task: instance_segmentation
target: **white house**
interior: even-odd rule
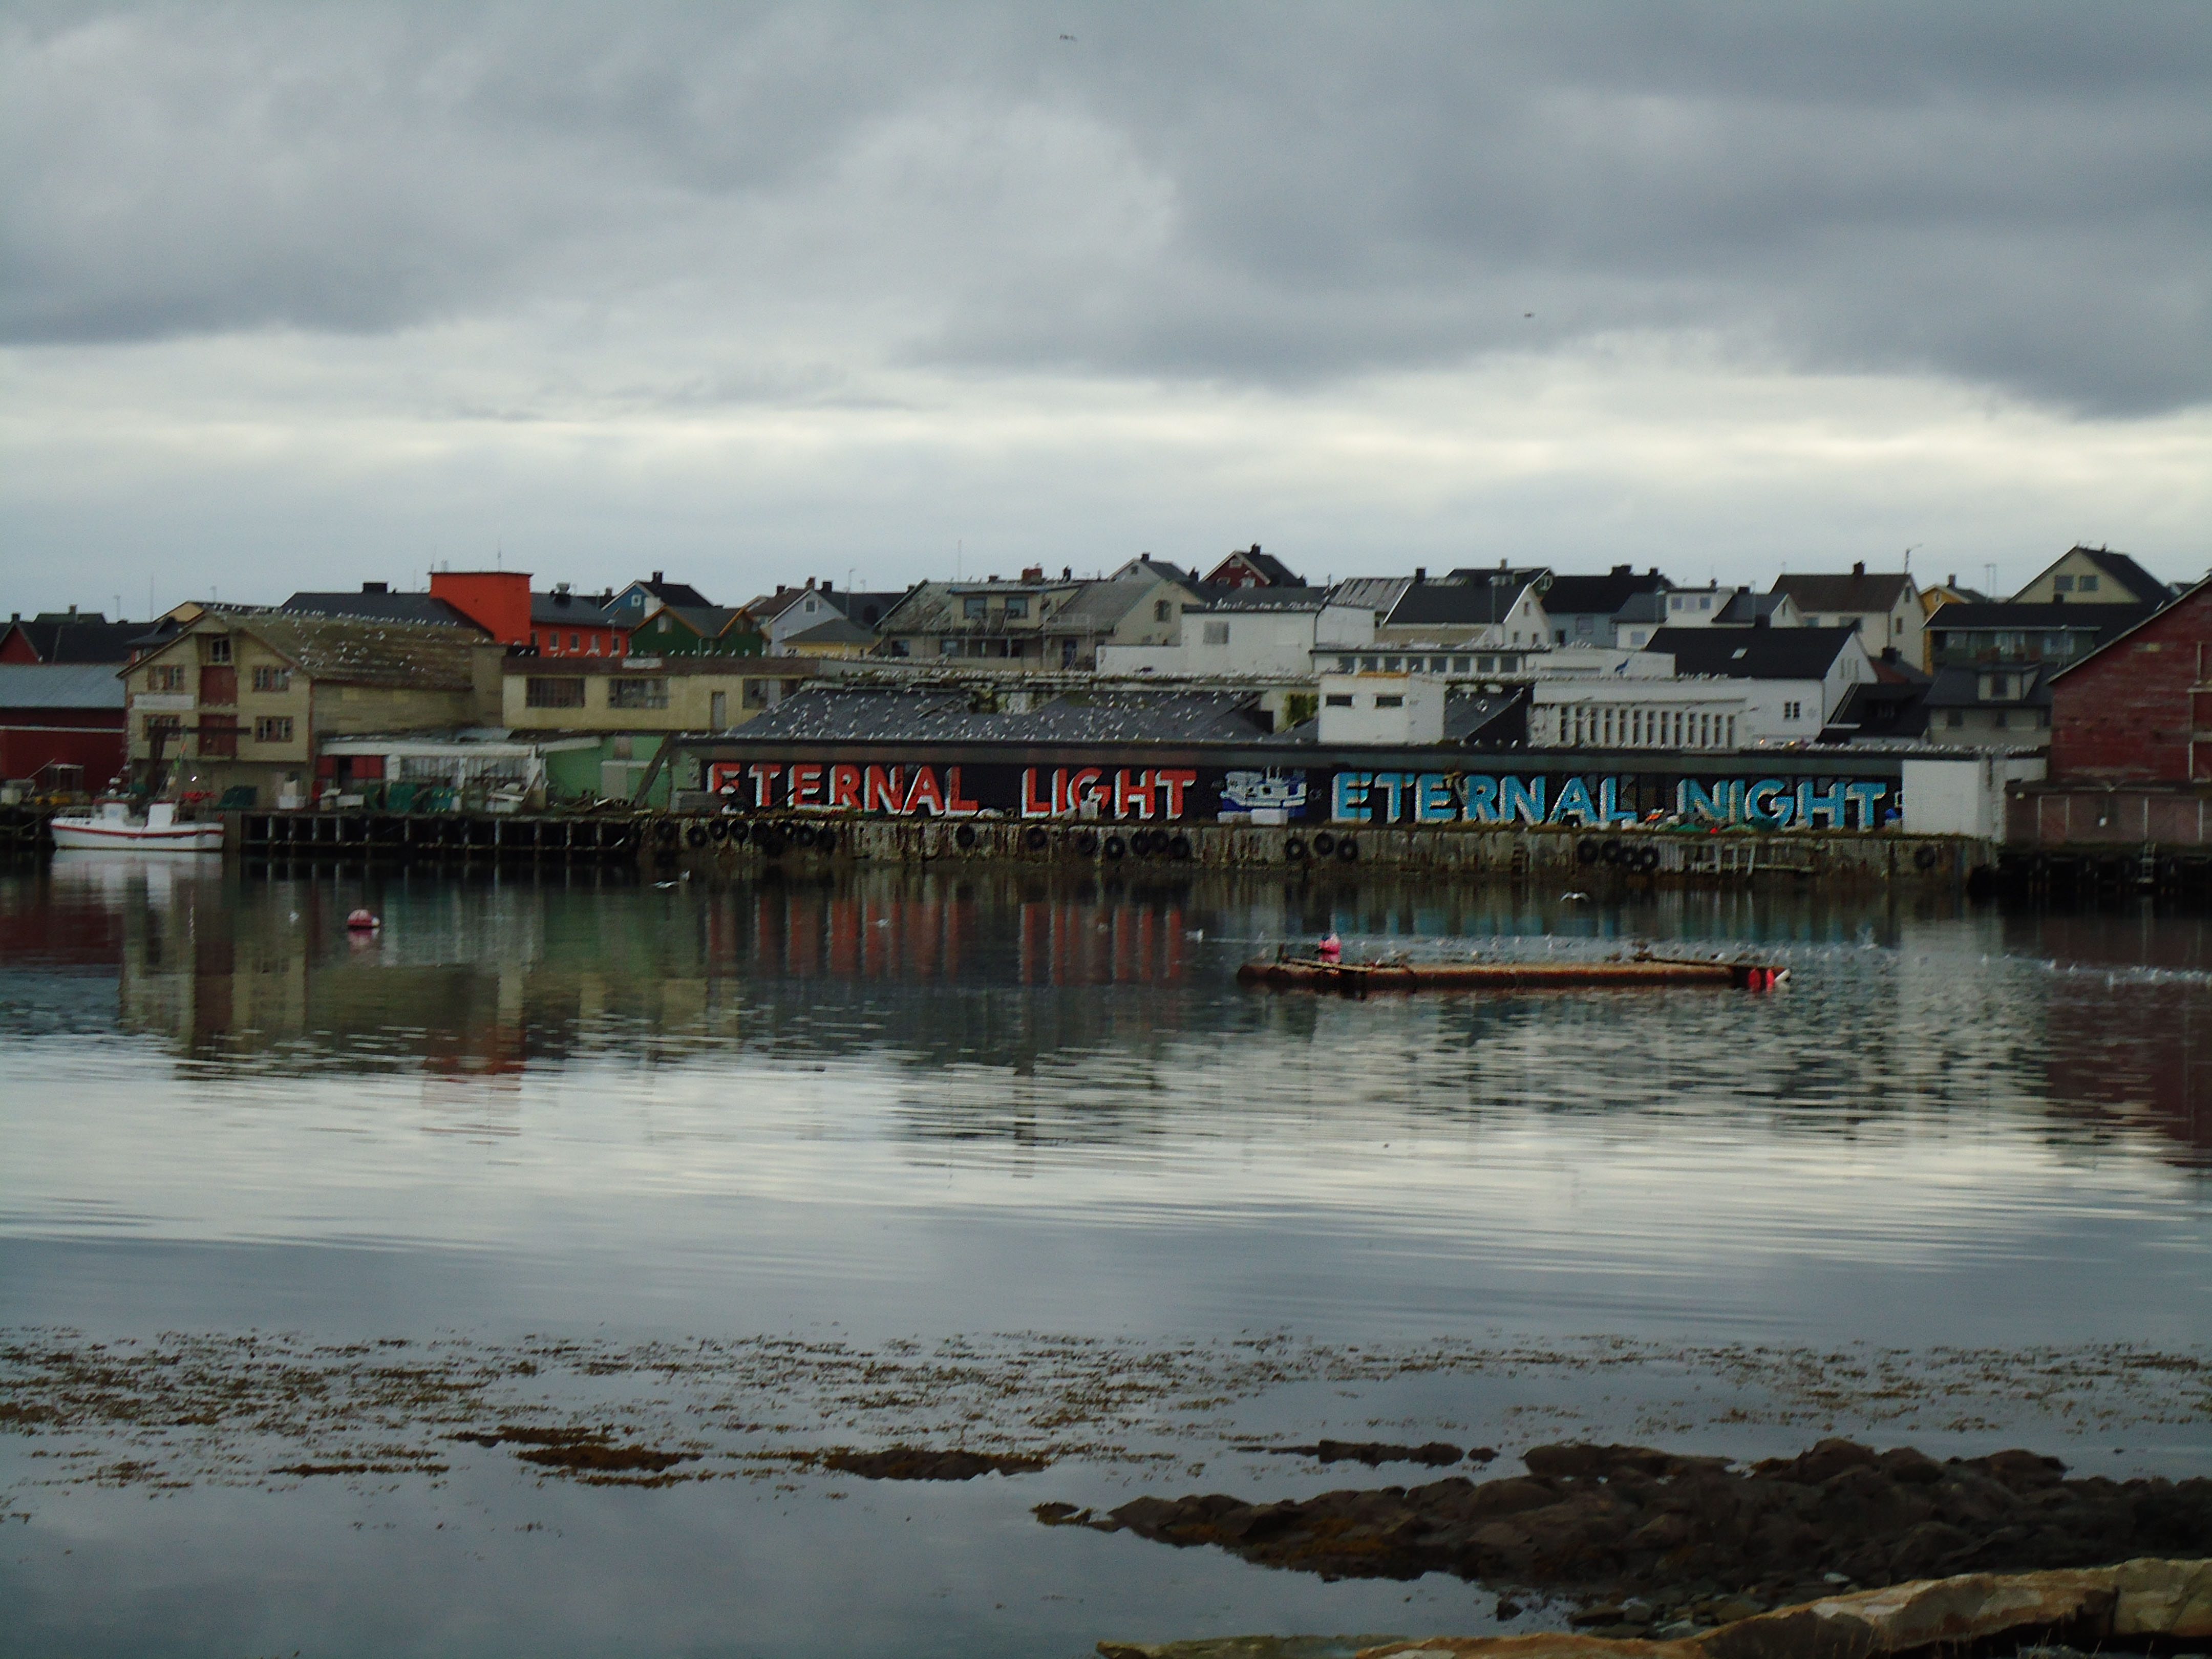
[[[1740,689],[1745,701],[1737,725],[1737,742],[1746,745],[1814,740],[1856,686],[1876,680],[1875,670],[1857,629],[1778,627],[1662,629],[1649,641],[1651,652],[1672,654],[1680,678],[1750,682]]]
[[[1317,740],[1323,745],[1432,745],[1442,742],[1448,688],[1443,679],[1411,674],[1328,674],[1321,677]]]

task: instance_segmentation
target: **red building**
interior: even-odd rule
[[[1235,550],[1205,577],[1206,584],[1236,587],[1295,587],[1305,586],[1303,578],[1290,571],[1279,560],[1265,554],[1256,542],[1248,550]]]
[[[2212,579],[2209,579],[2161,611],[2053,676],[2050,775],[2053,782],[2193,784],[2212,782]]]
[[[125,690],[118,664],[0,664],[0,778],[30,781],[40,792],[99,790],[126,769]]]

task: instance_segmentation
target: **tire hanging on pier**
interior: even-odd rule
[[[1074,843],[1075,850],[1079,856],[1088,858],[1095,855],[1099,848],[1099,837],[1094,830],[1085,830],[1079,832]]]
[[[803,848],[815,848],[818,842],[818,832],[813,824],[802,823],[796,829],[793,837],[798,845]]]
[[[1048,833],[1042,826],[1032,826],[1024,834],[1024,842],[1027,849],[1032,852],[1041,852],[1046,848],[1049,842]]]
[[[1104,840],[1102,850],[1108,860],[1118,860],[1122,858],[1127,849],[1121,838],[1117,835],[1109,835]]]
[[[1601,853],[1600,843],[1595,837],[1585,836],[1577,842],[1576,851],[1577,861],[1585,866],[1593,865],[1599,861]]]
[[[1308,850],[1305,842],[1300,837],[1294,836],[1286,838],[1284,846],[1284,852],[1286,860],[1291,862],[1302,862],[1308,857]]]
[[[709,842],[711,836],[709,829],[703,823],[694,822],[689,825],[684,833],[685,843],[695,849],[705,848]]]
[[[1334,854],[1336,845],[1336,838],[1330,831],[1323,830],[1314,836],[1312,842],[1313,851],[1317,857],[1327,858]]]
[[[1179,861],[1188,860],[1193,855],[1193,844],[1187,836],[1178,834],[1172,837],[1169,848],[1170,856]]]
[[[1348,864],[1356,862],[1359,855],[1358,845],[1355,840],[1347,836],[1338,842],[1335,855],[1340,862]]]
[[[969,851],[975,848],[978,837],[973,824],[963,823],[955,831],[954,839],[957,846],[963,851]]]

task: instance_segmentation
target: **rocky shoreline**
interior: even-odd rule
[[[1330,1491],[1304,1500],[1254,1503],[1226,1494],[1139,1498],[1103,1516],[1061,1504],[1036,1506],[1040,1522],[1131,1533],[1179,1547],[1218,1547],[1253,1563],[1322,1576],[1410,1579],[1437,1571],[1504,1588],[1498,1616],[1516,1618],[1515,1588],[1580,1602],[1571,1623],[1594,1636],[1680,1640],[1785,1605],[1944,1576],[2098,1566],[2139,1556],[2195,1557],[2212,1553],[2212,1480],[2069,1478],[2058,1460],[2021,1449],[1940,1462],[1909,1447],[1883,1450],[1831,1438],[1800,1455],[1734,1468],[1728,1461],[1625,1445],[1560,1444],[1534,1447],[1523,1456],[1528,1474],[1479,1482],[1457,1475],[1417,1486]]]

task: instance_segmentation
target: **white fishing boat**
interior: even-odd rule
[[[58,814],[50,826],[56,848],[73,850],[113,849],[141,853],[161,852],[210,853],[222,850],[224,830],[222,822],[178,822],[174,803],[153,802],[143,817],[132,817],[125,803],[108,801],[95,811]]]

